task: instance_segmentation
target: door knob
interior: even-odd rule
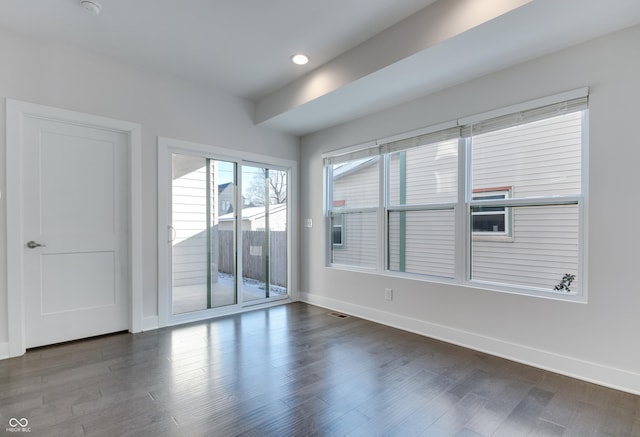
[[[26,245],[28,248],[33,249],[39,247],[45,247],[46,245],[38,243],[32,240],[28,242],[27,241]]]

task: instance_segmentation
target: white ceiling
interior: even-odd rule
[[[0,5],[0,26],[28,35],[78,47],[211,86],[222,87],[237,96],[254,99],[264,96],[430,4],[435,0],[96,0],[103,5],[101,13],[95,17],[80,7],[80,0],[1,0]],[[292,64],[289,57],[298,52],[309,53],[312,63],[302,68]]]
[[[99,0],[104,8],[98,16],[91,15],[80,7],[80,0],[1,0],[0,5],[0,27],[33,37],[80,48],[207,86],[222,88],[234,95],[256,101],[259,122],[273,128],[300,135],[337,124],[491,72],[640,22],[640,0],[438,0],[329,0]],[[329,74],[340,78],[331,86],[309,96],[308,87]],[[468,20],[471,25],[450,30],[437,28],[442,19]],[[306,52],[311,58],[310,64],[302,67],[293,65],[288,58],[296,52]],[[410,51],[398,45],[399,35],[417,40]],[[433,38],[438,31],[446,36]]]

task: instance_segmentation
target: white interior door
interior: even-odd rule
[[[32,347],[124,330],[128,329],[128,289],[129,285],[128,236],[128,137],[124,133],[62,121],[48,120],[26,116],[23,127],[23,166],[21,170],[23,191],[24,243],[23,281],[24,285],[25,345]]]

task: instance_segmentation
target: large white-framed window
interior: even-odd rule
[[[587,89],[581,89],[503,109],[380,141],[355,151],[325,155],[327,238],[329,250],[328,265],[340,268],[367,268],[383,274],[401,275],[430,281],[455,283],[474,287],[578,301],[586,301],[584,266],[586,261],[586,220],[588,136]],[[367,247],[346,263],[335,254],[347,251],[352,245]],[[369,218],[370,226],[365,234],[361,224],[354,224],[353,236],[349,218]],[[346,184],[354,199],[334,195],[344,188]],[[367,204],[365,190],[372,194]]]

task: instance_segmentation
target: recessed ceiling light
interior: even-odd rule
[[[81,0],[80,4],[84,9],[93,14],[97,15],[101,12],[102,7],[100,3],[94,0]]]
[[[291,57],[292,62],[298,65],[304,65],[308,63],[309,61],[309,57],[303,54],[297,54]]]

